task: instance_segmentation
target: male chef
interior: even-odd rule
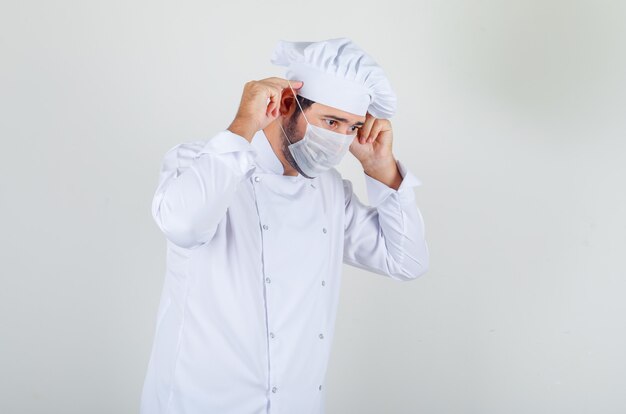
[[[422,184],[392,152],[393,131],[389,119],[396,111],[396,97],[382,68],[349,38],[339,38],[316,42],[278,42],[270,62],[287,68],[286,79],[276,77],[245,83],[239,108],[230,125],[211,138],[177,144],[165,154],[151,212],[167,243],[165,279],[157,315],[155,336],[141,398],[141,414],[324,414],[325,376],[333,338],[343,262],[398,281],[412,281],[427,272],[429,258],[422,216],[416,205],[414,187]],[[348,151],[362,164],[369,205],[362,203],[353,191],[352,184],[335,167]]]

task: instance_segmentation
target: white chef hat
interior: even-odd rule
[[[316,42],[300,42],[278,41],[271,58],[271,64],[287,67],[286,79],[303,81],[303,85],[298,94],[313,101],[351,113],[363,116],[368,112],[377,118],[389,118],[396,112],[396,96],[382,68],[364,51],[349,39],[345,37]]]

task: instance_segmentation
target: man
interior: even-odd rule
[[[412,280],[425,273],[429,257],[421,214],[415,203],[414,187],[422,183],[392,154],[392,130],[389,118],[395,111],[395,96],[381,68],[348,38],[315,42],[279,42],[271,62],[288,67],[287,79],[271,78],[246,83],[237,114],[228,128],[210,139],[179,144],[166,153],[152,207],[153,217],[167,239],[167,271],[157,317],[154,342],[142,394],[141,414],[314,414],[324,413],[326,369],[332,343],[343,262],[400,281]],[[334,168],[349,150],[362,164],[371,206],[363,205],[352,190],[352,184]]]

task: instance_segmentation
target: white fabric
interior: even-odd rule
[[[141,414],[324,414],[326,369],[333,338],[343,262],[400,281],[413,280],[427,271],[429,257],[421,214],[415,203],[414,187],[422,183],[398,160],[398,165],[404,178],[397,191],[364,174],[372,207],[364,205],[352,191],[352,184],[334,168],[313,179],[298,176],[286,176],[263,131],[257,132],[251,143],[226,129],[210,139],[178,144],[165,154],[152,206],[153,219],[166,237],[166,274],[156,320],[155,334],[141,398]]]
[[[397,98],[383,70],[372,57],[348,38],[343,37],[316,42],[300,42],[278,41],[273,51],[270,61],[275,65],[287,67],[286,74],[287,79],[303,81],[303,85],[298,92],[302,96],[319,103],[329,106],[363,117],[368,111],[376,118],[391,118],[396,110]]]

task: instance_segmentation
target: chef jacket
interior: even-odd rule
[[[325,376],[333,338],[343,263],[400,281],[411,281],[426,272],[429,257],[422,216],[415,202],[414,187],[422,184],[400,160],[395,160],[403,179],[397,191],[364,173],[370,206],[361,202],[352,190],[352,183],[333,168],[312,179],[286,175],[263,130],[258,131],[250,141],[225,129],[212,138],[177,144],[165,154],[152,204],[152,216],[166,238],[166,272],[157,314],[155,334],[141,396],[141,414],[323,414],[326,399]]]

